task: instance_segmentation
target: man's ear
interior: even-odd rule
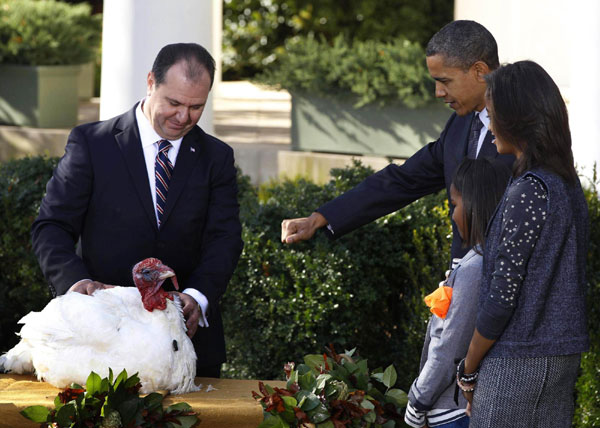
[[[155,80],[154,75],[152,71],[149,71],[147,77],[147,96],[150,96],[154,89],[155,85]]]
[[[477,80],[481,82],[485,82],[484,76],[490,73],[490,71],[491,71],[489,67],[485,62],[481,61],[476,61],[471,67],[471,69],[474,73]]]

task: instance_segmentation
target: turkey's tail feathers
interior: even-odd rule
[[[15,373],[16,374],[33,373],[34,369],[32,361],[31,350],[27,343],[21,340],[16,346],[0,357],[0,369],[5,372]]]
[[[172,395],[177,395],[187,393],[200,391],[202,387],[195,384],[196,362],[196,357],[192,346],[191,350],[195,358],[188,358],[184,364],[187,375],[183,376],[181,383],[175,389],[170,391]]]

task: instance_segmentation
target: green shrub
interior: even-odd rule
[[[45,186],[58,160],[38,157],[0,163],[0,337],[0,352],[6,351],[17,343],[18,339],[14,333],[20,329],[16,322],[29,311],[42,309],[50,298],[47,286],[31,247],[30,228],[39,210],[39,206],[45,191]]]
[[[383,366],[394,363],[398,369],[399,386],[406,389],[416,374],[429,312],[422,301],[422,296],[436,287],[447,266],[449,257],[449,224],[447,208],[443,194],[423,199],[400,211],[363,227],[332,243],[322,233],[312,240],[289,247],[280,243],[280,222],[284,218],[306,215],[317,206],[352,187],[373,171],[357,165],[352,168],[332,171],[335,178],[323,187],[303,180],[275,183],[261,188],[252,211],[242,211],[244,249],[238,266],[222,303],[228,348],[228,364],[224,372],[229,376],[265,379],[280,376],[282,363],[299,360],[306,352],[322,353],[324,343],[334,343],[341,349],[356,346],[372,367]]]
[[[323,36],[330,41],[339,34],[343,34],[348,40],[388,40],[398,37],[404,37],[424,46],[432,35],[444,25],[453,19],[453,1],[443,0],[379,0],[375,1],[353,0],[225,0],[223,4],[223,66],[224,80],[232,80],[251,77],[271,65],[278,55],[285,51],[285,42],[293,37],[313,35],[317,37]]]
[[[345,97],[353,100],[357,108],[370,103],[402,103],[409,107],[419,107],[433,100],[433,81],[429,76],[425,63],[423,49],[417,44],[404,39],[397,39],[387,42],[381,42],[372,40],[348,42],[341,34],[330,43],[323,38],[319,40],[312,37],[293,39],[286,43],[286,52],[278,57],[278,62],[265,70],[261,75],[257,76],[257,81],[266,84],[274,85],[292,92],[308,93],[325,97]]]
[[[87,4],[81,4],[73,5],[53,0],[38,1],[34,0],[0,0],[0,63],[9,64],[36,65],[64,65],[79,64],[92,61],[100,41],[102,22],[100,15],[91,15],[91,7]]]
[[[429,313],[421,298],[438,284],[448,262],[450,233],[445,196],[441,194],[422,199],[395,213],[382,218],[332,242],[320,234],[310,241],[290,246],[280,244],[280,223],[282,219],[310,214],[314,208],[351,188],[373,171],[357,164],[351,168],[333,170],[333,179],[321,187],[305,180],[274,182],[257,190],[245,176],[239,175],[240,204],[245,248],[223,301],[223,310],[229,361],[223,375],[240,378],[278,378],[283,362],[297,361],[307,353],[322,353],[324,344],[333,343],[340,349],[357,346],[372,368],[393,363],[398,370],[398,386],[406,389],[417,373],[424,332]],[[57,159],[34,157],[0,164],[0,353],[9,349],[17,343],[18,319],[30,311],[41,309],[51,297],[31,249],[29,231]],[[591,230],[588,259],[588,304],[591,350],[583,356],[577,387],[576,427],[600,426],[600,333],[596,330],[600,322],[600,205],[596,176],[586,192],[589,207]]]
[[[588,293],[587,299],[588,307],[588,321],[591,345],[590,351],[582,355],[581,374],[577,382],[577,403],[574,422],[574,426],[578,428],[591,427],[600,427],[600,332],[598,328],[600,324],[600,202],[599,197],[598,178],[594,169],[591,185],[586,192],[590,218],[590,234],[587,267]]]

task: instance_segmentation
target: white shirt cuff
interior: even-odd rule
[[[201,315],[198,324],[201,327],[209,327],[208,321],[206,316],[209,305],[209,303],[205,295],[196,289],[192,288],[186,288],[183,293],[187,294],[194,298],[197,302],[200,308]]]

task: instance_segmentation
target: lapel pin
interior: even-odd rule
[[[194,147],[190,147],[190,151],[194,153],[195,153],[195,148]]]

